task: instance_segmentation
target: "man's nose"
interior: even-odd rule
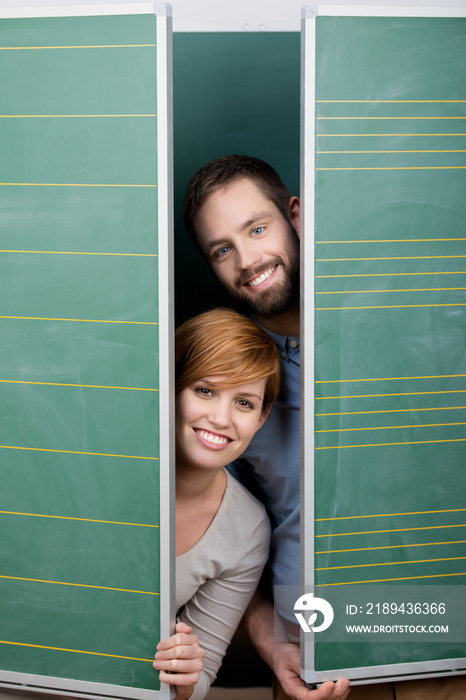
[[[258,265],[261,259],[260,253],[254,243],[248,240],[242,243],[242,244],[238,249],[238,265],[240,269],[244,270],[251,269]]]

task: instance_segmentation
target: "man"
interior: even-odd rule
[[[299,520],[300,462],[299,417],[300,375],[299,257],[300,203],[298,197],[292,197],[274,170],[264,162],[248,156],[226,156],[210,162],[193,176],[186,191],[183,209],[184,224],[193,241],[228,292],[272,337],[281,353],[283,373],[282,389],[265,425],[257,434],[242,459],[233,465],[235,473],[267,506],[273,530],[269,565],[274,585],[299,585]],[[325,684],[314,690],[308,689],[299,677],[300,660],[298,647],[287,640],[297,638],[298,632],[291,610],[279,609],[283,625],[275,621],[271,594],[262,590],[257,592],[244,618],[244,626],[260,654],[273,670],[281,685],[277,692],[277,699],[296,698],[303,700],[344,700],[350,692],[347,679]],[[445,695],[436,687],[435,695],[427,694],[398,694],[399,686],[406,691],[411,683],[387,683],[374,686],[360,686],[352,689],[352,697],[370,700],[391,700],[395,698],[460,698],[466,695]]]

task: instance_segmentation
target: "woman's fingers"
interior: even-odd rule
[[[194,634],[181,632],[161,641],[157,646],[157,652],[169,652],[177,647],[198,646],[198,637]]]
[[[172,673],[183,674],[198,673],[202,670],[203,664],[201,658],[193,658],[189,659],[185,658],[172,659],[162,660],[156,659],[153,666],[158,670],[168,671]]]
[[[163,651],[158,651],[155,655],[155,661],[160,662],[184,660],[198,660],[202,666],[202,659],[204,658],[205,654],[204,650],[197,644],[193,645],[185,645],[175,646]]]
[[[181,688],[193,686],[197,683],[199,677],[199,673],[187,674],[174,674],[160,670],[159,675],[159,680],[164,683],[177,686]]]
[[[177,623],[174,635],[158,643],[153,667],[161,673],[160,678],[163,682],[185,686],[195,684],[203,667],[204,650],[199,646],[198,637],[192,633],[192,628],[184,623]]]

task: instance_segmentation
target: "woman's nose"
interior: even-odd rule
[[[210,422],[215,426],[219,428],[227,428],[230,424],[230,415],[229,404],[226,402],[216,401],[212,408],[209,418]]]

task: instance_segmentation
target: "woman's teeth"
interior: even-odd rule
[[[230,441],[228,438],[213,434],[204,430],[196,430],[197,433],[205,440],[212,443],[217,445],[224,444],[228,443]]]

